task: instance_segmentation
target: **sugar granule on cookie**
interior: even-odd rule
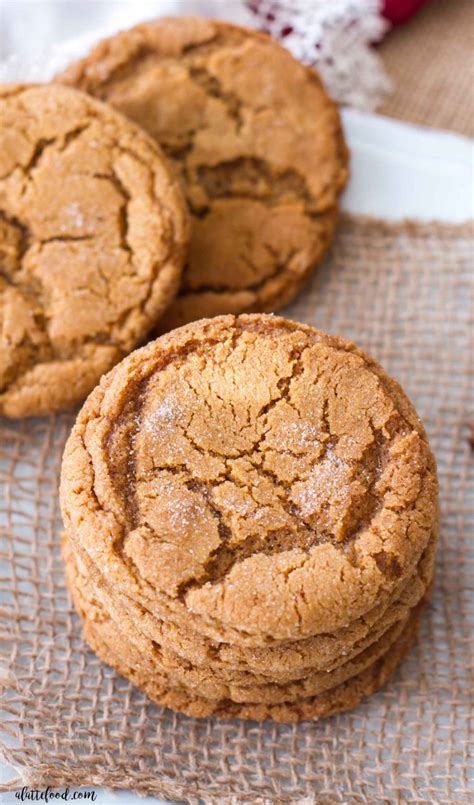
[[[404,392],[374,360],[344,340],[280,318],[263,315],[222,316],[187,325],[134,352],[105,377],[86,402],[65,448],[60,499],[66,528],[64,551],[69,588],[85,622],[85,636],[100,656],[149,693],[156,702],[193,715],[294,720],[317,717],[350,707],[386,680],[411,643],[432,582],[438,524],[436,468],[424,429]]]
[[[337,107],[326,94],[315,71],[299,63],[274,40],[255,31],[205,19],[180,17],[160,19],[139,25],[100,43],[85,59],[71,66],[58,80],[80,88],[113,105],[148,131],[165,151],[180,178],[193,217],[190,250],[178,297],[158,326],[159,333],[199,318],[226,313],[273,310],[287,304],[299,291],[324,256],[332,240],[338,216],[338,199],[348,177],[348,156]]]
[[[6,85],[0,90],[0,413],[11,417],[50,413],[81,403],[103,374],[141,341],[176,294],[188,239],[188,217],[180,190],[156,144],[126,118],[84,93],[57,85]]]

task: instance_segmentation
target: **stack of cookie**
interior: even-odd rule
[[[136,351],[108,374],[86,401],[68,442],[63,463],[61,498],[65,524],[64,551],[69,588],[84,620],[85,636],[98,655],[149,694],[158,703],[197,717],[209,715],[290,721],[319,717],[351,707],[386,680],[412,641],[432,579],[437,526],[435,463],[419,420],[402,390],[372,359],[348,343],[305,326],[263,315],[218,317],[185,326]]]

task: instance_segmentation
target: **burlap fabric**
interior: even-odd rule
[[[407,24],[393,30],[382,43],[379,49],[384,64],[393,82],[393,91],[377,111],[388,116],[418,124],[451,130],[474,137],[474,0],[432,0]]]
[[[56,493],[61,454],[73,416],[1,425],[2,631],[5,654],[3,709],[4,755],[17,769],[16,785],[75,785],[125,787],[195,803],[284,803],[460,803],[473,801],[472,724],[472,661],[470,633],[474,619],[473,469],[469,401],[472,390],[470,308],[472,299],[473,251],[471,227],[434,224],[391,225],[365,219],[344,219],[332,255],[299,299],[287,311],[288,316],[353,339],[376,356],[407,388],[427,426],[440,468],[442,528],[433,605],[424,617],[419,639],[393,680],[354,712],[301,726],[194,720],[159,709],[95,658],[82,641],[78,618],[73,614],[64,585],[58,543],[61,524]]]

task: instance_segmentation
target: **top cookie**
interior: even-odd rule
[[[115,111],[81,92],[57,85],[27,86],[0,86],[0,415],[21,416],[54,412],[82,401],[103,374],[144,337],[176,293],[187,244],[188,220],[180,189],[154,141]]]
[[[384,602],[414,571],[437,525],[435,465],[422,426],[401,388],[372,360],[349,343],[301,325],[268,316],[219,317],[180,328],[130,355],[102,380],[81,411],[65,450],[61,489],[63,515],[70,540],[89,555],[112,586],[156,614],[226,642],[257,645],[300,639],[344,627]]]
[[[313,268],[321,260],[331,240],[337,216],[338,196],[347,179],[347,156],[337,108],[324,91],[317,73],[294,60],[290,53],[264,34],[214,21],[184,17],[159,20],[137,26],[99,44],[88,57],[68,69],[59,79],[106,100],[138,123],[160,143],[181,178],[193,218],[190,252],[179,296],[162,321],[161,331],[199,318],[224,313],[274,309],[290,301]]]

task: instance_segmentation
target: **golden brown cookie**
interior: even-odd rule
[[[238,718],[256,720],[271,720],[288,723],[323,718],[353,708],[364,698],[383,686],[396,669],[415,639],[419,623],[421,607],[416,608],[389,649],[356,675],[316,696],[304,697],[296,701],[282,701],[278,703],[252,702],[238,702],[228,699],[216,701],[200,695],[199,689],[193,691],[173,684],[161,673],[154,673],[148,668],[144,671],[141,664],[142,653],[132,645],[125,642],[123,636],[112,621],[85,621],[84,632],[87,641],[99,657],[142,690],[157,704],[194,717]],[[117,645],[123,644],[121,652],[117,653]]]
[[[189,660],[184,660],[171,649],[145,636],[137,630],[126,607],[115,603],[115,607],[110,611],[110,600],[103,604],[95,595],[94,585],[73,572],[71,565],[66,565],[68,583],[76,608],[84,619],[86,638],[88,634],[88,623],[100,624],[100,630],[106,639],[110,650],[109,663],[114,664],[126,661],[138,651],[139,657],[135,661],[135,669],[171,688],[181,688],[213,701],[228,699],[237,703],[279,704],[296,702],[303,698],[320,694],[359,674],[387,653],[398,639],[412,616],[415,608],[409,609],[401,619],[397,619],[381,636],[351,658],[340,656],[338,665],[334,669],[318,670],[308,669],[304,676],[286,680],[265,678],[247,671],[214,669],[207,665],[197,665]]]
[[[305,326],[267,315],[224,316],[187,325],[134,352],[103,379],[84,405],[65,449],[61,482],[61,502],[67,532],[64,549],[68,584],[85,625],[85,636],[100,656],[149,693],[156,702],[193,715],[294,720],[321,716],[349,707],[385,681],[412,640],[420,609],[431,584],[438,522],[436,470],[424,430],[400,386],[354,345]]]
[[[186,667],[192,665],[208,673],[213,672],[220,680],[236,682],[251,677],[253,684],[271,682],[281,683],[296,680],[321,671],[332,671],[351,660],[377,641],[398,622],[407,618],[410,611],[428,594],[433,578],[436,538],[432,539],[422,557],[415,573],[405,585],[400,595],[390,602],[386,610],[378,613],[378,619],[373,612],[346,628],[300,641],[295,641],[264,648],[239,646],[210,640],[193,631],[191,622],[187,629],[164,620],[159,620],[128,596],[120,596],[107,583],[99,568],[63,534],[63,553],[67,580],[77,608],[83,618],[106,617],[116,621],[132,640],[141,634]]]
[[[71,67],[58,79],[107,101],[143,127],[156,139],[172,162],[181,179],[192,216],[191,248],[179,296],[159,325],[160,332],[202,317],[249,311],[268,311],[282,306],[293,298],[325,253],[333,237],[340,193],[346,182],[348,156],[336,107],[326,94],[316,73],[294,60],[290,53],[264,34],[216,21],[184,17],[155,20],[118,34],[98,45],[86,58]]]
[[[55,412],[82,401],[104,373],[141,341],[172,299],[178,285],[188,239],[187,214],[180,190],[155,142],[131,122],[88,95],[59,85],[6,85],[0,88],[0,413],[13,417]]]
[[[192,622],[194,630],[219,641],[262,647],[338,630],[389,601],[391,593],[411,577],[437,525],[437,486],[434,460],[419,419],[400,387],[376,363],[353,345],[305,326],[267,315],[208,319],[170,333],[129,356],[101,381],[80,413],[65,450],[61,488],[62,508],[68,535],[100,567],[109,584],[155,614],[180,625]]]

